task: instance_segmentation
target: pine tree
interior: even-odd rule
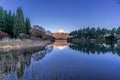
[[[6,23],[5,18],[5,12],[1,6],[0,9],[0,27],[2,31],[5,31],[5,24],[6,26],[5,21]]]
[[[24,15],[22,10],[21,7],[18,8],[16,12],[16,14],[11,12],[11,11],[8,12],[1,7],[0,8],[0,32],[4,32],[9,34],[11,37],[18,36],[21,34],[19,33],[25,34],[29,34],[29,30],[31,27],[30,21],[29,18],[26,18],[26,20],[24,20]]]
[[[116,33],[116,34],[120,35],[120,27],[118,27]]]
[[[29,31],[31,28],[31,26],[29,18],[26,18],[25,25],[26,23],[26,32],[29,36]]]
[[[18,34],[17,31],[18,33],[17,28],[17,18],[14,12],[13,15],[13,22],[14,20],[13,27],[13,35],[15,38]]]
[[[16,18],[13,20],[15,21],[14,24],[14,28],[13,29],[14,35],[18,35],[16,36],[20,35],[20,33],[26,34],[26,26],[25,25],[23,12],[21,8],[22,7],[18,8],[16,14]]]
[[[13,34],[13,22],[14,24],[13,16],[10,10],[8,14],[6,14],[6,28],[5,32],[9,34],[9,36],[10,34],[12,38]]]

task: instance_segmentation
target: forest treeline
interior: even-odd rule
[[[13,38],[14,37],[19,36],[21,34],[29,35],[29,30],[31,27],[30,19],[29,18],[24,16],[23,12],[21,7],[18,7],[16,13],[11,13],[13,12],[9,11],[4,10],[1,6],[0,8],[0,34],[2,34],[3,33],[8,35]]]
[[[71,38],[75,39],[79,38],[82,39],[82,38],[87,39],[99,39],[104,37],[105,36],[116,36],[120,35],[120,27],[111,29],[101,28],[100,27],[96,28],[92,27],[93,28],[88,27],[87,28],[83,28],[81,29],[75,30],[71,32],[70,32],[69,36],[70,34]]]

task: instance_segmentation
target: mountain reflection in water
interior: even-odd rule
[[[53,46],[61,50],[63,50],[66,46],[67,48],[68,44],[67,40],[56,40],[53,44]]]
[[[119,70],[120,64],[120,58],[119,60],[120,52],[120,47],[115,44],[110,45],[104,44],[83,43],[79,44],[71,43],[67,43],[67,41],[65,40],[55,40],[57,41],[50,45],[49,45],[42,50],[36,52],[32,51],[26,52],[28,51],[23,52],[20,51],[15,53],[11,53],[0,55],[0,80],[120,80],[119,73],[120,75],[120,68]],[[80,54],[75,54],[78,53]],[[91,73],[92,71],[92,75]]]

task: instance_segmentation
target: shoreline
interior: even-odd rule
[[[0,53],[4,53],[18,51],[23,51],[21,50],[25,51],[23,50],[27,51],[33,49],[31,50],[38,49],[36,50],[40,49],[38,50],[44,49],[47,45],[51,43],[49,40],[39,40],[41,41],[37,40],[33,40],[27,39],[22,40],[18,39],[15,40],[13,39],[10,40],[0,41]]]

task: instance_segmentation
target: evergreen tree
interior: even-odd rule
[[[116,28],[113,28],[111,31],[111,35],[114,35],[115,37],[116,32]]]
[[[29,18],[26,18],[26,20],[24,20],[24,15],[22,9],[19,7],[16,12],[16,14],[11,12],[10,10],[9,12],[5,11],[1,6],[0,8],[0,32],[4,32],[9,34],[11,37],[20,35],[20,33],[27,34],[29,34],[29,30],[31,27],[30,21]]]
[[[5,12],[1,6],[0,9],[0,27],[2,31],[5,31],[5,24],[6,26],[5,21],[6,23],[5,18]]]
[[[17,27],[17,18],[15,14],[13,12],[13,22],[14,20],[13,27],[13,35],[15,38],[18,34]]]
[[[10,10],[8,14],[6,14],[6,28],[5,32],[9,34],[9,36],[10,34],[12,38],[13,36],[13,22],[14,24],[13,16]]]
[[[26,23],[26,32],[29,36],[29,31],[31,28],[31,26],[29,18],[26,18],[25,25]]]
[[[119,35],[120,33],[120,27],[118,27],[116,31],[116,34]]]
[[[18,8],[16,14],[16,18],[14,19],[15,23],[14,21],[14,26],[13,31],[14,35],[18,35],[16,36],[20,35],[20,33],[26,34],[26,26],[25,25],[23,12],[21,8],[22,7]]]

